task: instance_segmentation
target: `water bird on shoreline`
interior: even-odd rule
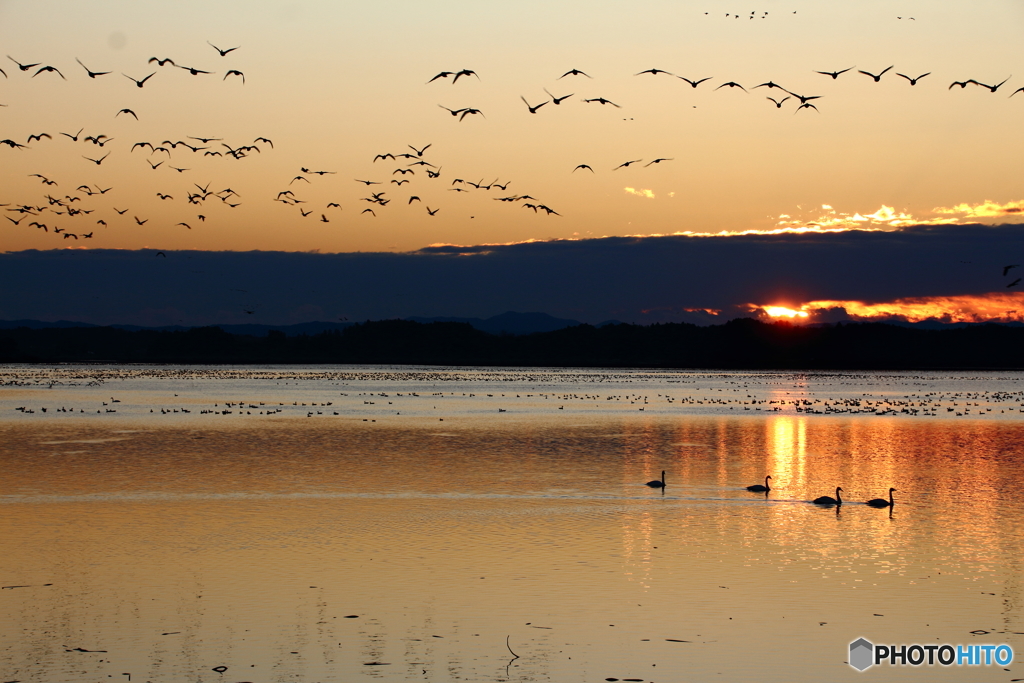
[[[771,489],[767,481],[773,478],[770,475],[766,476],[764,485],[758,484],[745,487],[748,491],[755,492],[769,492]]]
[[[836,497],[834,498],[827,496],[820,497],[812,501],[814,504],[823,505],[834,505],[841,506],[842,504],[840,493],[843,489],[840,487],[836,487]]]
[[[894,503],[892,494],[897,489],[890,487],[889,492],[889,499],[887,500],[880,498],[873,499],[866,502],[866,505],[877,508],[893,507]]]
[[[665,481],[665,471],[662,471],[660,480],[652,480],[646,483],[646,486],[653,488],[663,488],[666,486]]]

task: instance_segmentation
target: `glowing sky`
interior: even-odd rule
[[[46,2],[0,1],[0,105],[0,138],[26,144],[30,134],[49,133],[21,150],[0,145],[0,204],[46,206],[48,194],[93,213],[57,216],[58,204],[33,217],[5,210],[0,245],[4,251],[62,248],[410,252],[435,244],[505,244],[535,240],[787,230],[902,229],[909,225],[1012,221],[1024,205],[1024,138],[1018,134],[1024,103],[1024,68],[1019,50],[1024,4],[1011,0],[830,3],[774,0],[742,6],[720,0],[673,0],[624,3],[522,2],[513,6],[474,2]],[[219,138],[234,148],[268,137],[244,158],[204,156],[177,146],[169,155],[131,146],[137,142],[183,141],[224,153],[220,140],[203,144],[188,137]],[[780,89],[752,87],[769,80],[805,97],[818,108],[798,110]],[[199,187],[235,191],[194,204],[186,200]],[[146,63],[153,56],[214,73],[194,75],[183,69]],[[19,70],[18,62],[55,66],[64,76]],[[695,88],[672,75],[633,74],[654,68],[706,82]],[[440,72],[472,69],[475,76],[426,82]],[[550,98],[544,89],[565,100],[530,113],[520,97],[535,105]],[[375,155],[406,153],[429,144],[422,157],[374,160]],[[1009,78],[994,94],[982,86],[948,87],[969,78],[992,86]],[[474,188],[454,180],[507,184],[507,190]],[[460,121],[440,107],[480,109]],[[82,138],[102,134],[114,139],[100,148]],[[113,72],[91,80],[75,58],[93,70]],[[302,205],[274,201],[287,189]],[[111,191],[102,195],[74,190],[82,184]],[[121,74],[139,78],[155,72],[141,89]],[[858,70],[876,73],[894,64],[878,83]],[[575,67],[594,77],[558,77]],[[387,206],[363,200],[383,190]],[[81,237],[66,239],[51,232],[54,225]],[[547,205],[558,214],[524,208],[526,203]],[[815,73],[852,68],[835,79]],[[221,57],[208,43],[237,50]],[[622,108],[582,100],[606,97]],[[915,77],[928,72],[914,87],[897,73]],[[78,143],[58,134],[83,130]],[[495,198],[524,195],[535,199],[501,202]],[[382,182],[368,188],[354,179]]]

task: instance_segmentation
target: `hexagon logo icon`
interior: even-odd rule
[[[874,647],[872,643],[862,637],[850,643],[849,648],[849,664],[858,671],[863,671],[873,665],[873,655]]]

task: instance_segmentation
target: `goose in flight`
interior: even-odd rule
[[[207,41],[209,45],[215,49],[219,53],[221,57],[223,57],[235,50],[239,49],[240,46],[235,47],[226,49],[222,49],[212,44],[211,42]]]
[[[654,164],[658,164],[661,162],[674,160],[674,158],[658,158],[644,165],[645,168],[649,166]]]
[[[891,65],[891,66],[885,69],[876,75],[872,73],[862,70],[857,71],[862,74],[867,75],[874,79],[875,83],[880,82],[881,77],[889,70],[895,65]]]
[[[30,70],[30,69],[40,65],[40,63],[26,64],[22,64],[15,60],[9,55],[7,55],[8,59],[10,60],[18,66],[20,70],[24,72]]]
[[[552,98],[551,102],[557,106],[563,101],[574,95],[574,92],[566,96],[557,97],[552,94],[545,88],[543,88],[546,93]]]
[[[56,68],[52,66],[44,66],[40,68],[33,74],[33,78],[44,72],[52,72],[58,74],[62,79],[66,80],[62,73]]]
[[[567,76],[574,75],[572,76],[579,75],[583,75],[589,78],[593,78],[588,74],[575,68],[574,68],[566,72],[555,80],[559,80]]]
[[[76,57],[76,61],[85,69],[89,77],[94,79],[98,76],[103,75],[107,75],[112,72],[93,72],[87,67]]]
[[[613,102],[602,97],[597,98],[587,99],[582,100],[586,103],[598,103],[603,105],[607,104],[611,104],[617,108],[621,108],[621,106]]]
[[[583,169],[590,170],[594,174],[594,170],[589,165],[585,164],[580,164],[575,167],[572,172],[574,172],[577,170]]]
[[[545,105],[549,102],[547,101],[542,102],[535,106],[530,105],[528,101],[522,95],[521,98],[528,108],[531,114],[536,114],[540,107]]]
[[[98,165],[100,165],[102,162],[104,160],[109,156],[110,152],[108,152],[108,153],[99,159],[98,160],[83,156],[83,158],[84,158]]]
[[[782,105],[786,101],[791,98],[788,96],[779,101],[775,100],[775,99],[770,97],[766,97],[766,99],[768,99],[774,103],[776,107],[781,109]]]
[[[930,74],[931,72],[926,73],[919,76],[915,78],[910,77],[901,73],[897,72],[896,75],[900,76],[908,80],[911,86],[915,86],[919,80]]]
[[[714,77],[707,77],[696,81],[680,76],[677,77],[683,80],[689,84],[694,88],[695,88],[702,83],[709,80]]]
[[[994,93],[1004,84],[1008,81],[1010,77],[1006,77],[1008,78],[994,86],[991,86],[977,81],[973,81],[975,84],[988,89],[993,93]]]
[[[122,72],[122,76],[123,75],[130,80],[131,80],[136,84],[138,88],[142,88],[145,84],[156,72],[154,72],[144,78],[139,80],[127,75]]]
[[[745,92],[747,92],[745,88],[741,85],[737,83],[733,82],[726,82],[719,86],[715,90],[722,89],[720,88],[726,87],[735,88],[739,88]]]
[[[642,158],[637,160],[633,160],[625,162],[614,168],[611,170],[618,170],[619,168],[628,167],[632,164],[642,162]]]
[[[245,77],[243,73],[235,69],[227,71],[222,81],[225,80],[228,76],[235,75],[241,77],[244,86],[245,83]]]
[[[664,74],[675,76],[675,74],[656,68],[652,68],[640,72],[633,75],[638,76],[647,73],[649,73],[653,75]]]
[[[851,70],[856,67],[851,67],[846,69],[838,71],[826,72],[828,71],[816,71],[818,74],[830,76],[834,80],[838,78],[838,76]]]

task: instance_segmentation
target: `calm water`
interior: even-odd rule
[[[1024,680],[1024,666],[853,671],[846,663],[849,642],[862,636],[876,643],[1008,644],[1024,655],[1022,612],[1024,373],[822,374],[337,367],[230,369],[6,366],[0,377],[0,680],[5,681],[278,681],[603,681],[608,678],[649,681]],[[842,508],[810,505],[809,501],[843,487]],[[883,496],[895,486],[895,509],[871,509],[862,501]],[[768,496],[744,490],[773,476]],[[665,492],[643,485],[666,471]]]

